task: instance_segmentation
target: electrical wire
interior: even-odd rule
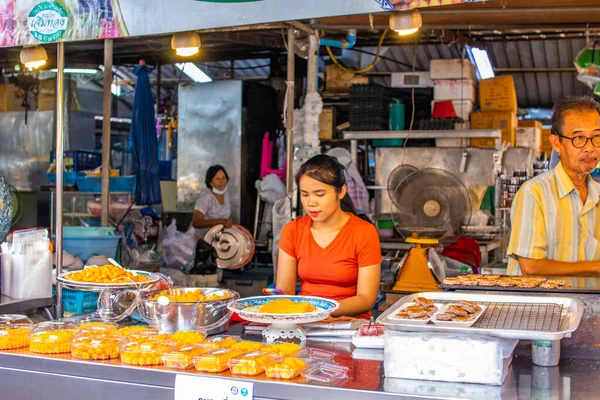
[[[411,132],[413,127],[415,116],[415,87],[416,86],[412,85],[411,95],[412,109],[411,121],[409,126],[409,130],[403,144],[403,155],[401,160],[400,165],[403,165],[406,155],[406,149],[410,134],[410,130]],[[416,73],[415,72],[417,55],[418,47],[418,41],[415,37],[415,50],[413,55],[412,66],[412,74]]]
[[[380,56],[380,52],[385,38],[389,32],[389,29],[386,29],[382,34],[379,40],[376,53],[373,62],[366,67],[361,69],[353,69],[345,67],[333,54],[329,46],[325,46],[326,49],[329,56],[336,66],[344,71],[354,73],[361,73],[366,72],[372,69],[376,65],[379,60]]]

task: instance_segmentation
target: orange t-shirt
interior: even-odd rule
[[[279,243],[280,249],[297,260],[297,269],[301,282],[301,295],[325,297],[338,301],[357,295],[358,268],[382,263],[379,237],[375,227],[371,224],[350,213],[350,218],[330,244],[324,248],[320,247],[314,239],[311,231],[312,221],[308,216],[295,219],[286,225],[282,231]],[[369,312],[356,317],[369,317]]]

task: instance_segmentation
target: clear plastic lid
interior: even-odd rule
[[[360,329],[359,331],[359,335],[362,336],[382,336],[384,333],[384,326],[381,324],[363,324]]]
[[[202,345],[196,345],[194,346],[186,346],[170,352],[164,354],[162,357],[165,367],[169,368],[178,369],[187,369],[193,367],[193,360],[196,356],[208,353],[213,350]]]
[[[287,343],[281,342],[283,343],[274,343],[264,346],[261,350],[265,352],[269,352],[278,354],[284,357],[291,356],[297,353],[302,349],[301,345],[294,343]]]
[[[119,328],[117,331],[120,335],[126,337],[135,334],[146,332],[153,334],[158,334],[158,331],[154,328],[144,325],[134,325],[132,326],[127,326]]]
[[[300,373],[304,376],[307,382],[312,382],[329,385],[335,385],[341,383],[350,377],[348,374],[351,368],[329,363],[317,363]]]
[[[33,321],[25,315],[17,314],[4,314],[0,316],[0,329],[7,327],[10,325],[21,324],[33,324]]]
[[[151,334],[147,332],[143,332],[129,335],[121,344],[121,361],[128,364],[144,366],[153,365],[159,365],[163,364],[162,357],[165,353],[175,350],[177,346],[176,342],[171,341],[169,335],[163,334]]]
[[[79,331],[93,329],[101,329],[108,330],[117,331],[117,325],[113,323],[93,320],[83,320],[79,321],[78,320],[77,329]]]
[[[30,340],[29,347],[32,352],[44,354],[54,354],[69,353],[71,350],[71,341],[76,333],[77,326],[72,323],[61,321],[48,321],[36,325],[30,333]]]
[[[120,345],[124,338],[114,330],[110,330],[100,327],[91,327],[79,331],[73,339],[71,343],[71,353],[73,357],[85,360],[103,360],[120,358]]]
[[[233,358],[238,357],[245,353],[243,350],[226,348],[220,348],[198,356],[194,357],[193,361],[195,366],[198,371],[209,372],[221,372],[229,369],[229,361]]]
[[[203,343],[206,336],[204,333],[196,331],[179,331],[171,335],[171,340],[177,343],[179,347],[192,346],[197,345]]]
[[[220,336],[216,336],[208,338],[203,342],[204,345],[215,349],[230,348],[232,345],[241,341],[241,338],[238,336],[218,335]]]
[[[301,359],[305,360],[316,360],[318,361],[331,360],[328,362],[332,363],[332,359],[336,356],[337,353],[316,348],[310,347],[306,347],[301,350],[293,355],[292,357]]]
[[[300,373],[318,362],[313,359],[306,359],[295,357],[286,357],[282,361],[265,367],[265,372],[268,377],[274,379],[281,379],[288,380],[293,379],[302,374]]]
[[[247,353],[239,357],[232,358],[229,362],[229,366],[231,373],[239,375],[246,375],[253,376],[263,373],[266,367],[270,366],[282,361],[284,358],[274,353],[269,353],[258,351],[253,352]]]
[[[238,342],[231,345],[230,348],[243,350],[248,352],[257,351],[263,348],[264,344],[261,342],[257,342],[246,340],[242,340]]]

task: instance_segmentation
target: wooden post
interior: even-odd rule
[[[104,71],[103,110],[102,137],[102,163],[101,198],[101,226],[109,226],[110,192],[109,188],[110,180],[110,153],[111,131],[112,83],[113,51],[113,39],[104,39]]]

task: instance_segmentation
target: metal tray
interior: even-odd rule
[[[583,303],[579,300],[561,297],[532,296],[520,295],[503,295],[464,293],[440,292],[429,292],[408,295],[400,299],[378,318],[377,322],[393,330],[420,332],[441,332],[471,334],[481,334],[510,339],[529,340],[559,340],[569,333],[575,331],[578,327],[583,314]],[[459,300],[468,300],[487,306],[483,315],[473,326],[468,328],[436,326],[432,323],[424,325],[408,325],[398,320],[389,319],[404,303],[413,302],[416,297],[424,297],[432,300],[436,303],[447,303]]]
[[[596,294],[600,294],[600,278],[590,277],[548,277],[548,279],[556,279],[565,281],[567,286],[550,289],[546,289],[538,287],[534,288],[505,287],[495,286],[474,286],[448,285],[440,284],[439,287],[443,290],[447,291],[466,290],[470,291],[517,292],[548,293],[552,294],[569,293]]]

